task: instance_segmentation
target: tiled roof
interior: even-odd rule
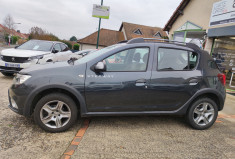
[[[107,29],[103,29],[103,27],[100,31],[99,40],[99,46],[107,46],[115,44],[119,42],[120,41],[124,40],[124,36],[122,32],[118,31],[111,30]],[[97,41],[97,39],[98,31],[97,31],[93,33],[84,38],[77,41],[78,43],[87,44],[96,45]]]
[[[155,35],[159,32],[163,38],[163,36],[167,36],[166,32],[163,31],[162,28],[158,27],[154,27],[142,25],[136,24],[131,23],[123,22],[119,30],[120,31],[121,31],[123,27],[124,27],[127,39],[128,40],[132,39],[133,38],[143,37],[144,38],[157,38],[153,36]],[[135,34],[134,32],[139,29],[141,31],[142,35]]]
[[[11,30],[1,24],[0,25],[0,32],[5,32],[10,33],[15,36],[18,36],[24,39],[27,39],[28,38],[28,34],[19,33],[16,31],[12,29]]]

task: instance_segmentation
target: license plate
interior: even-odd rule
[[[17,64],[5,63],[6,68],[7,67],[11,67],[20,68],[20,64]]]

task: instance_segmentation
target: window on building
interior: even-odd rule
[[[160,37],[158,38],[162,37],[160,33],[161,32],[157,32],[154,36],[155,37]]]
[[[141,33],[140,29],[138,29],[134,31],[135,34],[142,35],[142,31]]]

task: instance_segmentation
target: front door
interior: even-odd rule
[[[146,101],[146,97],[151,74],[151,66],[148,62],[149,57],[152,50],[151,47],[138,47],[120,51],[115,53],[110,56],[103,59],[102,62],[106,64],[106,71],[99,73],[97,73],[88,68],[91,66],[88,66],[86,74],[85,90],[86,102],[88,111],[111,111],[137,111],[141,110],[145,107]],[[100,62],[100,61],[96,61],[96,63]]]

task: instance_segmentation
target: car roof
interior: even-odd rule
[[[54,41],[44,40],[32,39],[29,41],[43,41],[47,42],[60,43],[64,43],[59,41]]]
[[[173,45],[177,46],[186,47],[190,48],[197,52],[201,52],[201,50],[196,44],[192,43],[188,43],[184,42],[174,41],[166,39],[162,39],[150,38],[134,38],[134,39],[122,41],[118,43],[134,44],[141,43],[157,43],[167,45]]]

